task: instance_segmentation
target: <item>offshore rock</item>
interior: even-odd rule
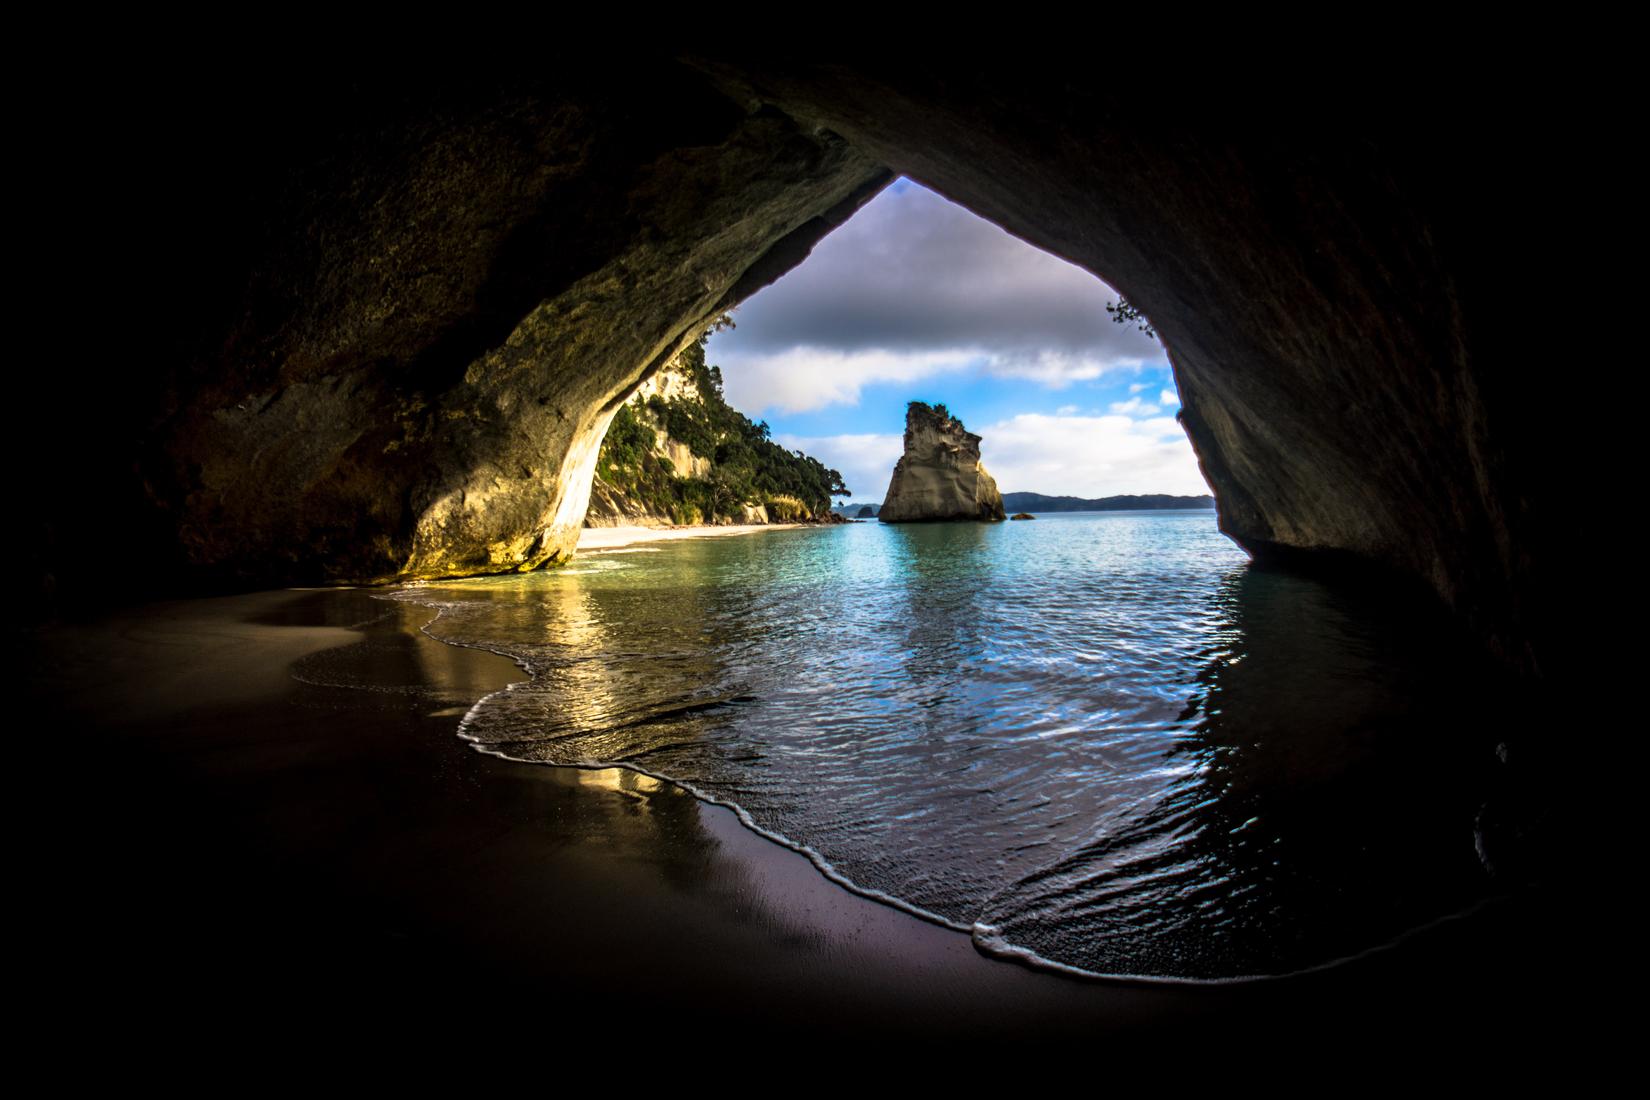
[[[1006,516],[997,484],[980,462],[980,436],[967,432],[962,423],[947,412],[944,405],[932,406],[913,401],[908,407],[903,454],[895,468],[879,519],[891,523],[954,520],[1000,521]]]

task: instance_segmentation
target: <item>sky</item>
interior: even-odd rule
[[[733,311],[736,328],[719,331],[708,342],[707,361],[721,366],[727,401],[753,419],[768,421],[775,441],[814,456],[842,473],[855,501],[881,501],[901,450],[906,402],[943,403],[982,439],[982,461],[1002,490],[1090,497],[1132,493],[1198,494],[1208,492],[1183,431],[1174,418],[1179,402],[1164,350],[1156,340],[1111,320],[1104,307],[1117,293],[1084,270],[1048,255],[910,180],[900,179],[817,245],[807,261]]]

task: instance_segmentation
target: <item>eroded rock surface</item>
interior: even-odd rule
[[[961,421],[949,414],[945,407],[913,402],[908,405],[903,452],[894,469],[887,495],[877,517],[884,523],[940,521],[999,521],[1005,518],[1003,502],[995,481],[980,462],[980,436],[967,431]]]
[[[1496,89],[1419,70],[1400,88],[1347,75],[1300,88],[1234,81],[1219,90],[1132,82],[1073,65],[884,55],[848,61],[773,50],[683,61],[550,50],[533,70],[366,75],[158,67],[137,79],[64,86],[86,109],[32,160],[58,184],[47,226],[52,260],[29,271],[62,307],[39,325],[58,339],[22,394],[30,428],[47,438],[22,502],[42,577],[87,578],[112,559],[139,575],[242,584],[368,580],[531,568],[564,557],[577,530],[605,417],[710,318],[776,277],[899,171],[1108,281],[1144,311],[1167,344],[1184,404],[1183,421],[1218,501],[1222,527],[1259,557],[1370,563],[1424,580],[1514,667],[1539,674],[1570,655],[1578,557],[1593,543],[1553,436],[1544,331],[1531,326],[1530,273],[1583,273],[1573,243],[1608,240],[1613,197],[1577,193],[1617,177],[1531,154],[1530,135],[1558,128],[1601,156],[1621,143],[1577,137],[1591,112],[1565,111],[1548,84],[1510,78]]]
[[[261,104],[281,125],[221,131],[194,169],[228,191],[254,179],[260,189],[236,220],[183,210],[170,246],[209,268],[214,291],[154,308],[189,330],[182,349],[144,351],[158,372],[139,465],[148,506],[166,516],[173,560],[190,574],[255,585],[295,581],[374,582],[531,569],[570,557],[586,513],[599,444],[616,406],[718,315],[804,258],[812,244],[878,191],[890,174],[828,131],[801,127],[779,111],[731,100],[676,63],[617,69],[545,63],[546,77],[465,84],[460,73],[425,90],[333,88],[314,103]]]

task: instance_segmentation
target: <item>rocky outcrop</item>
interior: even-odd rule
[[[1005,519],[1005,509],[995,482],[980,462],[980,436],[967,432],[960,420],[950,415],[944,405],[930,406],[918,401],[908,404],[903,453],[892,474],[888,492],[877,518],[886,523],[962,520],[997,521]]]
[[[621,488],[610,484],[597,473],[593,478],[584,526],[591,527],[668,526],[674,524],[672,517],[658,514],[642,502],[635,500]]]
[[[566,556],[583,513],[597,444],[611,410],[712,317],[786,270],[896,172],[910,175],[1022,238],[1110,281],[1150,318],[1173,360],[1187,431],[1218,501],[1221,527],[1262,559],[1373,564],[1426,582],[1510,665],[1538,675],[1577,657],[1580,557],[1602,543],[1597,517],[1571,500],[1579,423],[1553,416],[1547,339],[1531,305],[1530,272],[1578,283],[1607,266],[1585,251],[1620,238],[1623,171],[1586,171],[1532,150],[1532,135],[1554,132],[1606,159],[1623,146],[1560,82],[1508,72],[1494,85],[1457,75],[1457,65],[1418,66],[1402,86],[1324,70],[1310,87],[1234,79],[1213,96],[1197,83],[1135,82],[1041,57],[976,59],[730,47],[722,57],[610,59],[552,47],[532,65],[367,74],[352,61],[294,80],[241,59],[208,75],[169,65],[98,85],[99,67],[57,90],[48,124],[29,123],[30,178],[49,179],[53,195],[33,219],[50,247],[26,268],[52,307],[30,318],[47,345],[14,404],[48,445],[30,452],[22,502],[46,576],[91,577],[117,558],[129,576],[240,584],[384,579],[531,568]]]

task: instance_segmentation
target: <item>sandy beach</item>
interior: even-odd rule
[[[734,536],[797,528],[803,524],[784,524],[732,525],[702,525],[660,528],[637,526],[582,528],[577,546],[579,552],[610,550],[637,544],[685,539]]]
[[[1457,1051],[1553,1026],[1549,998],[1584,989],[1585,973],[1532,966],[1531,947],[1562,933],[1560,906],[1540,892],[1419,933],[1400,946],[1319,974],[1231,986],[1134,985],[1070,979],[981,956],[968,938],[836,888],[800,856],[744,829],[732,813],[635,773],[528,766],[479,754],[454,735],[457,720],[476,699],[523,675],[509,660],[440,643],[419,631],[430,611],[358,590],[280,591],[152,605],[41,631],[29,651],[29,728],[53,746],[58,764],[45,778],[44,945],[51,980],[38,992],[45,1012],[94,1011],[132,1045],[181,1031],[221,1049],[265,1048],[293,1029],[341,1027],[351,1042],[415,1032],[529,1034],[562,1050],[774,1040],[799,1053],[830,1037],[1067,1043],[1161,1038],[1182,1046],[1239,1038],[1330,1042],[1338,1049],[1447,1035]]]

